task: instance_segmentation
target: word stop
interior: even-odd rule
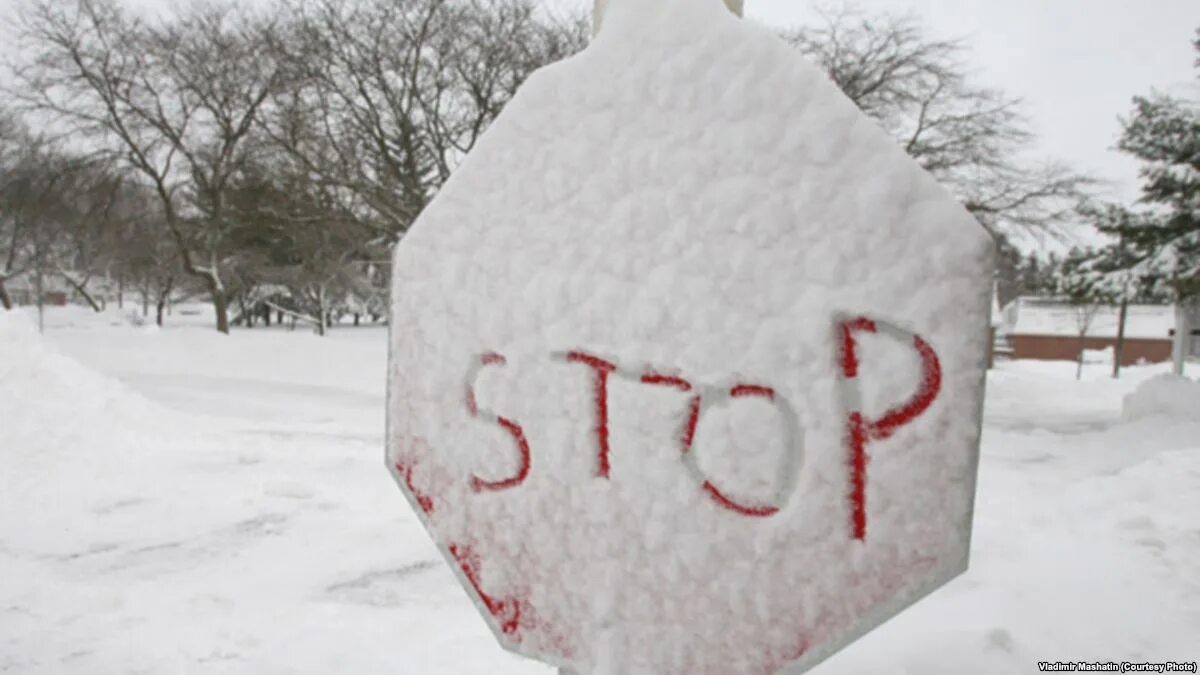
[[[552,353],[550,357],[589,372],[593,403],[593,426],[595,441],[595,477],[608,480],[610,472],[609,407],[608,382],[614,377],[651,386],[672,388],[687,395],[678,440],[683,467],[717,506],[745,517],[764,518],[777,514],[794,494],[803,457],[803,434],[794,407],[772,386],[750,383],[716,386],[697,382],[650,367],[631,369],[582,350]],[[863,316],[835,318],[835,357],[839,373],[838,392],[844,417],[844,442],[847,453],[851,536],[865,541],[867,529],[867,446],[873,441],[885,440],[920,417],[935,401],[941,389],[942,375],[940,362],[933,348],[922,338],[892,324]],[[785,448],[771,499],[763,503],[749,503],[726,494],[700,466],[693,449],[697,429],[705,412],[731,405],[741,399],[754,399],[776,407]],[[914,348],[920,364],[919,385],[911,397],[872,420],[863,412],[860,376],[859,336],[864,333],[875,334]],[[499,426],[511,437],[517,460],[517,470],[506,477],[470,476],[470,487],[476,492],[494,492],[514,489],[522,485],[532,470],[532,449],[520,421],[498,415],[478,404],[474,386],[484,368],[506,366],[504,355],[490,351],[472,359],[467,375],[466,406],[469,414],[480,421]]]

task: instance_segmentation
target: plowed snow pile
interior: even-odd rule
[[[1124,398],[1123,417],[1129,421],[1157,416],[1163,416],[1182,421],[1200,422],[1200,382],[1188,378],[1171,375],[1160,375],[1146,381],[1135,391]]]
[[[442,673],[468,662],[476,673],[503,675],[521,672],[518,659],[487,650],[491,637],[449,571],[435,564],[435,552],[415,522],[394,523],[402,499],[377,461],[383,429],[361,426],[361,419],[382,419],[382,396],[369,394],[380,380],[353,368],[363,350],[356,342],[323,341],[281,331],[216,337],[206,330],[137,331],[112,317],[65,310],[47,314],[48,333],[40,337],[24,313],[0,311],[0,671],[36,675],[71,673]],[[365,391],[324,386],[322,369],[299,365],[329,362]],[[372,363],[382,373],[382,349],[371,349]],[[191,414],[199,408],[226,411],[230,416]]]
[[[163,465],[149,460],[155,453],[177,451],[168,440],[177,421],[174,415],[113,380],[100,375],[48,347],[25,315],[15,312],[0,312],[0,465],[0,475],[5,476],[0,501],[0,533],[9,544],[26,547],[41,554],[69,553],[81,534],[72,530],[82,512],[118,508],[122,501],[130,498],[130,483],[136,484],[140,500],[162,482],[144,480],[148,472]]]
[[[38,439],[37,443],[48,443],[48,433],[66,439],[84,427],[92,435],[97,424],[110,430],[146,421],[148,417],[161,409],[113,380],[104,377],[47,347],[28,318],[20,312],[0,312],[0,403],[6,410],[5,434]]]

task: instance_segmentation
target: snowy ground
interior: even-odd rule
[[[117,312],[100,317],[72,309],[50,312],[45,340],[34,337],[29,323],[0,315],[0,671],[28,673],[547,673],[550,669],[502,653],[395,488],[382,465],[385,336],[382,328],[342,329],[324,340],[302,331],[245,329],[225,338],[203,328],[204,316],[173,316],[176,326],[162,331],[131,327]],[[1037,660],[1197,660],[1200,647],[1200,419],[1121,419],[1121,398],[1162,368],[1136,368],[1116,383],[1096,364],[1076,383],[1073,363],[1006,363],[990,375],[971,571],[819,667],[813,673],[945,674],[1037,672]]]

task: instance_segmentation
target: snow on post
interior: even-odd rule
[[[604,13],[611,0],[594,0],[594,10],[593,15],[594,33],[599,31],[601,26]],[[744,0],[723,0],[729,10],[739,17],[743,17],[743,12]],[[704,0],[712,2],[716,0]]]
[[[394,254],[387,466],[503,647],[577,673],[769,673],[807,669],[962,572],[967,566],[988,336],[992,274],[991,241],[975,220],[818,70],[764,29],[737,20],[716,2],[612,0],[602,30],[586,52],[534,73],[410,230]]]

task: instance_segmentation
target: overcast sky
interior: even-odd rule
[[[1131,200],[1137,196],[1136,163],[1112,149],[1119,132],[1118,117],[1128,113],[1131,97],[1156,88],[1195,97],[1198,91],[1191,41],[1200,22],[1200,0],[863,0],[860,5],[869,10],[910,11],[920,16],[930,31],[940,37],[961,37],[968,45],[980,79],[1024,100],[1044,153],[1072,161],[1079,168],[1114,180],[1117,196]],[[775,25],[801,22],[811,15],[812,3],[789,0],[747,0],[747,15]]]
[[[933,37],[962,38],[969,48],[970,63],[978,70],[978,83],[994,86],[1023,99],[1039,137],[1039,152],[1070,161],[1079,169],[1113,181],[1113,197],[1130,200],[1137,196],[1136,163],[1112,150],[1119,128],[1117,117],[1128,113],[1131,97],[1156,88],[1200,99],[1190,40],[1200,23],[1200,0],[859,0],[856,4],[864,10],[917,14]],[[817,3],[810,0],[746,0],[746,18],[774,26],[793,26],[814,20]],[[544,0],[549,6],[560,8],[591,8],[591,0]],[[18,0],[0,0],[0,20],[10,25]],[[139,6],[176,5],[174,0],[135,0]]]

